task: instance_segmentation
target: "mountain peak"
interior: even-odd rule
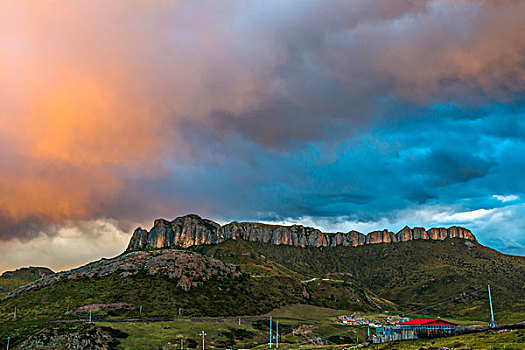
[[[396,234],[386,229],[365,234],[352,230],[345,233],[325,233],[315,228],[298,225],[285,226],[251,222],[240,222],[234,221],[223,226],[211,220],[205,219],[196,214],[189,214],[184,216],[178,217],[171,221],[160,219],[155,220],[153,228],[149,231],[139,227],[134,231],[127,250],[137,250],[158,248],[185,247],[207,244],[217,244],[230,239],[238,239],[283,245],[290,245],[303,247],[354,246],[381,243],[393,243],[417,239],[432,240],[443,240],[449,238],[460,238],[473,241],[477,241],[471,230],[458,226],[430,228],[426,230],[422,227],[411,228],[406,226]]]

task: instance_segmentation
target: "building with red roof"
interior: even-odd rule
[[[376,331],[376,336],[374,339],[374,343],[380,343],[388,341],[416,339],[420,338],[444,336],[452,335],[456,333],[457,327],[460,325],[438,318],[418,318],[396,323],[395,325],[388,325],[380,327]]]
[[[457,327],[458,325],[454,323],[440,319],[441,318],[417,318],[419,319],[414,319],[402,322],[399,322],[395,325],[404,326],[455,326]]]

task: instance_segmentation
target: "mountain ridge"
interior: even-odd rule
[[[428,240],[444,240],[448,238],[460,238],[477,242],[476,236],[469,230],[461,226],[441,227],[434,227],[427,230],[422,227],[411,228],[406,226],[397,233],[386,230],[373,231],[366,234],[353,230],[346,232],[325,233],[316,228],[299,225],[284,226],[252,222],[240,222],[234,221],[225,225],[221,225],[211,220],[202,218],[195,214],[184,215],[171,221],[160,219],[155,220],[153,226],[149,231],[138,227],[133,233],[126,251],[162,248],[181,247],[188,247],[207,244],[218,244],[230,239],[242,239],[254,242],[271,243],[277,245],[289,245],[301,247],[324,247],[347,246],[355,247],[361,245],[381,243],[393,243],[419,239]]]

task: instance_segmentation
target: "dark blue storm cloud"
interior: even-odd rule
[[[525,111],[521,106],[501,104],[472,108],[460,107],[449,104],[421,108],[412,116],[395,120],[387,119],[365,128],[353,129],[348,137],[338,136],[336,141],[320,139],[295,145],[276,151],[245,137],[237,130],[232,130],[228,137],[218,137],[208,129],[191,129],[192,140],[200,145],[200,160],[198,164],[173,163],[169,165],[170,174],[150,187],[158,199],[175,202],[178,214],[195,211],[222,221],[238,219],[263,220],[275,222],[310,222],[331,229],[348,230],[353,228],[398,229],[405,225],[465,225],[473,229],[481,242],[510,253],[524,254],[525,238],[522,214],[525,209],[525,184],[522,179],[525,172]],[[326,130],[338,128],[337,122],[325,122]],[[170,218],[174,213],[164,212]],[[178,198],[170,198],[175,192]]]

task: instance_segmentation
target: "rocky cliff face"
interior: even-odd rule
[[[134,232],[128,246],[128,251],[159,248],[178,247],[186,247],[205,244],[217,244],[230,239],[238,239],[283,245],[291,245],[303,247],[313,247],[356,246],[367,244],[384,243],[393,243],[417,239],[436,240],[443,240],[447,238],[461,238],[476,241],[475,237],[470,230],[462,227],[454,226],[448,228],[433,228],[426,230],[420,227],[411,228],[407,226],[397,233],[386,230],[380,231],[375,231],[365,234],[352,230],[348,232],[324,233],[317,229],[299,225],[285,226],[246,222],[233,222],[222,226],[210,220],[203,219],[197,215],[192,214],[177,218],[172,221],[161,219],[156,220],[152,229],[148,231],[139,227]]]

